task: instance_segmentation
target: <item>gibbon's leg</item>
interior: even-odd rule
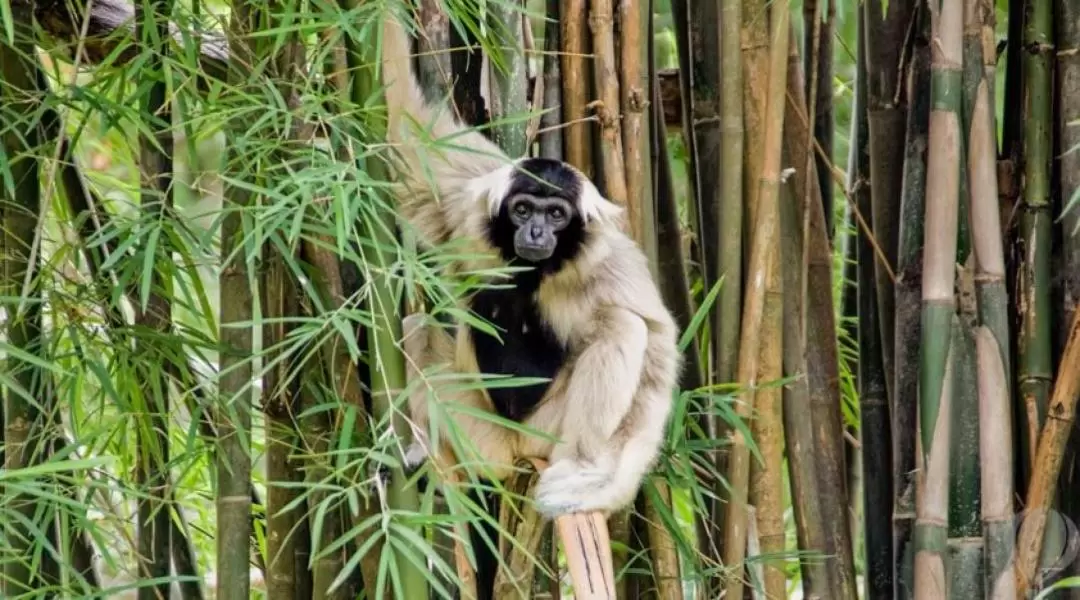
[[[648,332],[645,321],[624,308],[608,308],[597,315],[593,337],[574,363],[562,401],[565,407],[560,433],[561,440],[553,449],[550,467],[541,475],[537,490],[537,509],[550,518],[564,513],[615,509],[632,499],[646,470],[650,468],[654,447],[630,447],[645,440],[635,434],[649,421],[641,419],[647,414],[631,414],[631,411],[648,413],[648,408],[634,406],[644,364]]]
[[[453,366],[455,362],[456,341],[450,331],[442,327],[424,324],[425,314],[413,314],[403,321],[403,346],[406,356],[408,385],[412,387],[409,402],[410,415],[419,430],[406,452],[405,463],[415,468],[430,456],[438,454],[442,463],[481,462],[488,471],[482,471],[480,475],[501,479],[512,472],[515,455],[516,433],[486,419],[452,408],[439,414],[439,448],[433,448],[429,439],[431,402],[460,406],[472,412],[490,412],[490,404],[479,390],[468,389],[467,382],[455,377],[448,385],[426,379],[425,369],[432,366]],[[456,455],[450,436],[459,441],[467,456],[453,459]],[[440,372],[434,376],[443,379],[451,374]]]

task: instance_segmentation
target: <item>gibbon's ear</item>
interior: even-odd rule
[[[492,217],[497,215],[510,186],[515,167],[515,163],[509,163],[486,174],[470,179],[466,184],[465,189],[467,196],[480,203],[484,203]]]
[[[581,197],[579,201],[579,209],[587,223],[595,222],[608,223],[617,221],[624,214],[624,209],[605,198],[588,178],[581,176],[582,188]]]

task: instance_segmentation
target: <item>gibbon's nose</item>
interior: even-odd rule
[[[542,225],[532,224],[529,231],[530,235],[530,238],[534,241],[540,240],[543,237],[544,229]]]

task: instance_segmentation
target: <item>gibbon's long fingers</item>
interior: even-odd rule
[[[647,343],[648,331],[645,322],[637,315],[622,308],[610,308],[599,311],[595,325],[595,338],[585,348],[576,361],[565,391],[566,412],[563,420],[562,441],[579,453],[588,454],[580,458],[591,459],[610,447],[609,441],[630,410],[641,379]]]

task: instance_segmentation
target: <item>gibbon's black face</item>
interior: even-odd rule
[[[541,272],[556,272],[565,261],[574,259],[584,242],[584,223],[577,205],[582,188],[579,176],[560,161],[540,158],[530,158],[519,163],[497,217],[491,222],[490,239],[508,262],[524,261],[539,267]]]
[[[560,198],[550,198],[538,197],[527,194],[520,194],[510,198],[508,207],[510,219],[516,229],[514,237],[514,249],[518,257],[530,262],[540,262],[548,259],[554,254],[557,244],[557,234],[568,226],[573,207],[569,202]]]

